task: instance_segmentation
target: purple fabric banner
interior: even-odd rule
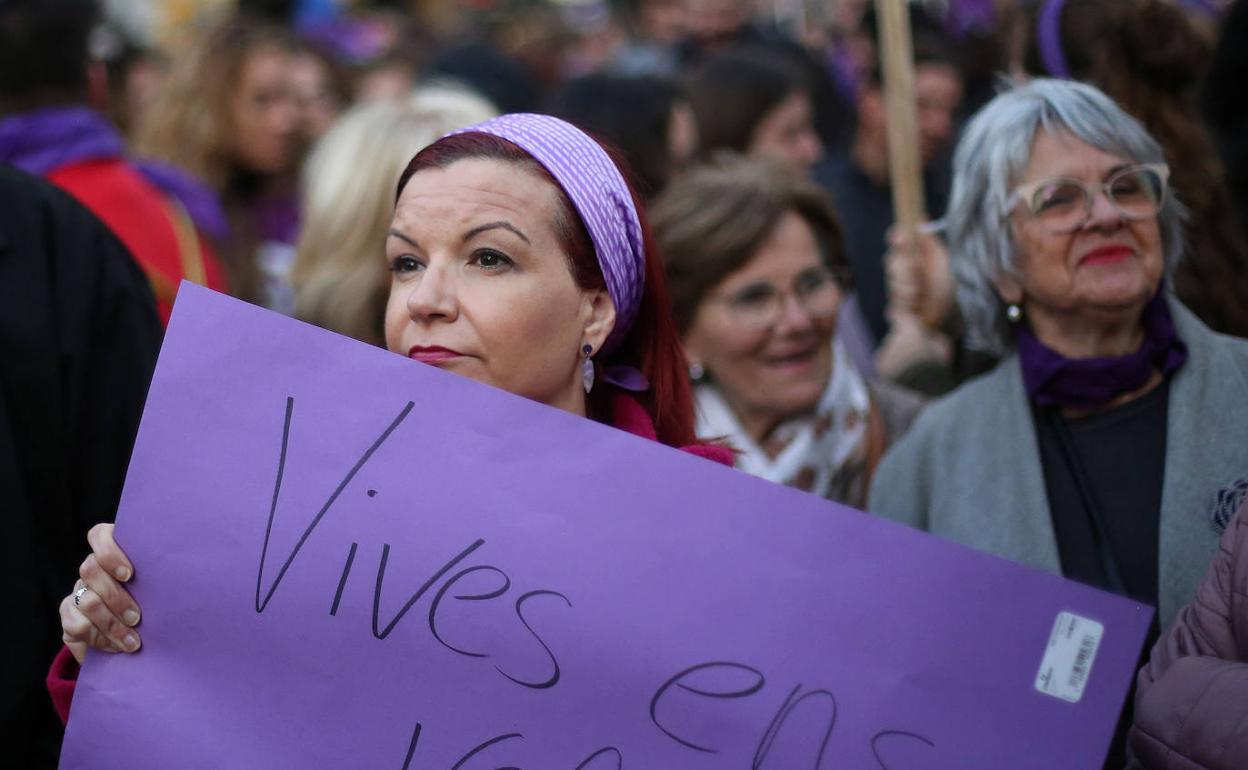
[[[132,657],[91,653],[78,682],[61,768],[371,768],[459,770],[772,769],[864,768],[886,770],[1099,768],[1152,613],[1149,608],[957,546],[443,372],[184,283],[167,334],[126,482],[116,535],[137,566],[131,589],[144,610],[142,651]]]

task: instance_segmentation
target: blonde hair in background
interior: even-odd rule
[[[421,88],[409,100],[366,103],[350,110],[315,145],[303,169],[302,225],[292,277],[295,294],[295,317],[374,345],[383,345],[383,318],[390,280],[384,259],[384,243],[393,212],[396,183],[403,169],[417,152],[451,131],[479,123],[497,114],[487,101],[465,89],[444,85]]]
[[[290,35],[279,27],[249,18],[231,17],[197,34],[186,49],[173,56],[173,66],[136,130],[135,149],[138,156],[167,162],[197,176],[219,193],[225,192],[233,170],[233,101],[247,58],[256,52],[268,48],[293,51]]]

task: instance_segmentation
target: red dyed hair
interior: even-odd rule
[[[676,448],[697,443],[694,432],[694,409],[684,355],[669,299],[665,275],[641,200],[618,153],[603,145],[626,181],[640,220],[645,261],[645,287],[638,312],[630,330],[606,361],[599,358],[598,366],[627,365],[638,369],[649,379],[650,390],[636,395],[654,423],[658,441]],[[575,207],[553,175],[517,144],[489,134],[470,132],[446,137],[420,151],[409,163],[398,181],[396,200],[412,175],[424,170],[445,168],[457,161],[467,159],[492,159],[525,165],[556,188],[558,207],[554,229],[569,260],[569,269],[578,287],[588,290],[606,290],[605,281],[590,236]],[[599,386],[589,396],[590,415],[610,415],[609,388]]]

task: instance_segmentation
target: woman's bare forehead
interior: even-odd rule
[[[404,188],[396,207],[396,218],[407,208],[465,213],[484,210],[512,213],[517,216],[548,215],[554,202],[553,186],[532,171],[518,165],[501,161],[473,159],[457,162],[443,169],[430,169],[413,175]]]
[[[1049,176],[1086,177],[1100,178],[1130,164],[1131,160],[1091,145],[1065,132],[1051,133],[1042,131],[1036,134],[1028,164],[1023,175],[1028,180]]]

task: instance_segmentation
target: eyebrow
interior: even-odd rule
[[[764,279],[759,279],[739,287],[735,290],[728,293],[729,297],[734,298],[760,291],[776,291],[775,287],[771,282]]]
[[[505,221],[496,221],[478,226],[465,233],[463,240],[465,243],[483,232],[493,229],[504,229],[513,233],[521,239],[527,244],[531,244],[528,238],[517,228],[511,224]]]
[[[1143,164],[1128,161],[1123,163],[1118,164],[1108,169],[1102,174],[1101,179],[1106,180],[1110,177],[1126,169],[1135,167]],[[1036,182],[1047,181],[1058,179],[1068,179],[1078,181],[1079,177],[1077,172],[1072,171],[1067,173],[1060,173],[1045,180],[1036,180]],[[1034,182],[1023,184],[1034,184]]]
[[[1129,162],[1125,162],[1117,165],[1111,168],[1103,175],[1102,179],[1106,179],[1126,169],[1141,165],[1141,164]]]
[[[392,227],[389,231],[389,235],[400,239],[406,242],[416,248],[420,248],[419,244],[412,238]]]

